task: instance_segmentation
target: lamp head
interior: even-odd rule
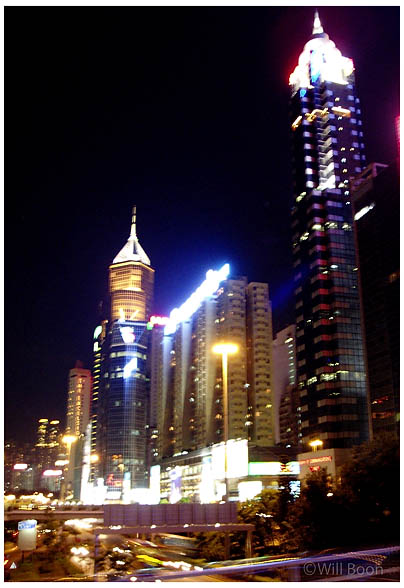
[[[310,442],[309,441],[309,445],[313,448],[319,447],[323,445],[323,441],[319,439],[317,439]]]
[[[67,445],[71,445],[73,443],[77,440],[77,437],[74,435],[66,435],[62,438],[62,442]]]
[[[223,355],[226,354],[233,354],[238,352],[238,347],[236,344],[230,343],[218,343],[220,344],[215,344],[212,349],[214,353]]]

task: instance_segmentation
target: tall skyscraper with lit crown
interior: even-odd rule
[[[148,486],[147,459],[149,376],[149,332],[146,327],[150,315],[153,298],[154,273],[150,261],[139,242],[136,230],[136,207],[133,207],[130,234],[128,240],[109,267],[109,288],[111,301],[110,320],[94,333],[97,371],[94,381],[97,388],[97,409],[91,419],[96,428],[96,435],[92,439],[92,447],[98,461],[91,478],[103,478],[107,491],[106,498],[131,500],[130,493],[135,488]]]
[[[360,317],[357,272],[355,257],[350,190],[350,178],[364,169],[365,159],[360,105],[355,90],[354,65],[352,60],[343,56],[324,30],[316,11],[312,36],[306,44],[290,79],[291,99],[290,103],[294,177],[294,203],[292,211],[292,221],[296,316],[297,377],[300,401],[301,424],[299,434],[299,443],[302,451],[310,450],[310,444],[314,439],[324,449],[344,449],[367,440],[369,435],[368,410]]]

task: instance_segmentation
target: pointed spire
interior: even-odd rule
[[[150,265],[150,260],[141,246],[138,240],[136,232],[136,204],[132,209],[132,215],[131,224],[130,235],[127,242],[113,261],[113,263],[118,263],[128,261],[140,261],[146,265]]]
[[[132,215],[131,230],[130,234],[131,238],[136,237],[136,205],[134,205],[132,211]]]
[[[315,35],[324,33],[323,26],[322,28],[321,22],[319,16],[318,10],[316,8],[314,19],[313,31],[312,34]]]

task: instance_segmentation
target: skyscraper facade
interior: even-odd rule
[[[91,378],[91,371],[77,366],[69,371],[68,382],[67,416],[66,425],[66,433],[77,436],[85,433],[90,417]]]
[[[292,211],[292,220],[296,315],[297,375],[300,400],[302,444],[305,450],[312,440],[319,439],[323,448],[345,449],[367,440],[369,435],[368,410],[363,349],[361,332],[357,266],[355,254],[349,178],[360,173],[365,165],[364,147],[360,106],[355,89],[354,66],[352,60],[343,56],[324,30],[316,12],[312,37],[306,44],[295,69],[290,77],[291,98],[290,102],[294,176],[294,205]]]
[[[159,459],[206,447],[224,440],[222,367],[220,357],[213,353],[213,345],[219,341],[236,344],[239,350],[228,360],[228,421],[229,439],[249,439],[252,443],[262,446],[273,445],[271,373],[271,354],[272,324],[268,288],[268,284],[256,283],[249,284],[245,277],[230,277],[227,264],[217,271],[209,271],[203,284],[179,309],[175,309],[171,315],[176,317],[155,340],[158,350],[152,354],[160,360],[160,369],[156,374],[157,381],[152,383],[158,400],[157,423]]]
[[[277,333],[272,345],[273,367],[273,393],[275,421],[275,438],[277,443],[298,446],[298,441],[301,437],[301,433],[298,429],[298,419],[297,417],[299,402],[293,402],[296,398],[296,393],[293,391],[297,389],[296,374],[296,327],[294,324],[286,327]],[[293,437],[289,434],[293,430]],[[291,442],[292,437],[296,443]]]
[[[368,382],[371,412],[372,431],[375,436],[387,432],[399,435],[400,403],[400,221],[399,217],[400,195],[398,162],[394,162],[389,166],[373,163],[352,181],[352,199],[359,271]]]
[[[115,499],[128,498],[131,489],[147,486],[148,476],[146,456],[148,432],[149,360],[149,332],[146,327],[150,315],[153,297],[154,271],[146,254],[139,243],[136,231],[136,207],[133,207],[130,237],[109,267],[110,317],[103,341],[103,326],[96,336],[97,353],[100,351],[98,381],[97,413],[93,420],[96,424],[95,455],[99,458],[96,476],[103,478],[107,491],[107,498]]]

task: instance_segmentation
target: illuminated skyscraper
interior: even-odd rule
[[[355,257],[349,178],[362,171],[365,161],[360,104],[355,92],[354,67],[352,60],[343,56],[324,30],[316,12],[312,37],[305,46],[294,71],[290,77],[291,101],[291,129],[293,150],[295,202],[292,211],[293,249],[295,276],[297,375],[300,399],[302,444],[304,450],[309,450],[308,443],[319,438],[324,449],[333,448],[338,449],[349,448],[368,439],[369,434],[367,398],[360,318],[357,269]]]
[[[90,412],[91,378],[91,371],[83,368],[76,364],[76,367],[69,371],[68,382],[67,416],[66,429],[66,433],[79,437],[80,435],[85,433],[88,422],[89,422]]]
[[[98,422],[100,417],[99,410],[99,398],[100,388],[106,364],[106,347],[104,343],[106,339],[108,321],[104,320],[94,329],[93,340],[93,371],[92,378],[93,384],[92,389],[91,412],[91,430],[90,453],[93,457],[90,463],[90,480],[93,484],[98,477],[99,461],[100,457],[97,451],[97,441],[100,441],[98,432],[99,430]]]
[[[148,354],[150,332],[146,327],[150,314],[153,298],[154,271],[150,265],[150,261],[139,243],[136,231],[136,207],[133,207],[131,229],[128,241],[115,258],[109,268],[109,288],[111,300],[110,320],[104,337],[104,326],[96,330],[95,337],[97,360],[94,369],[98,370],[96,384],[98,388],[97,408],[92,420],[96,427],[96,432],[93,447],[99,460],[98,472],[92,476],[102,477],[107,488],[107,498],[128,499],[132,488],[147,486],[148,476],[146,459],[148,416],[149,375],[149,358]]]

